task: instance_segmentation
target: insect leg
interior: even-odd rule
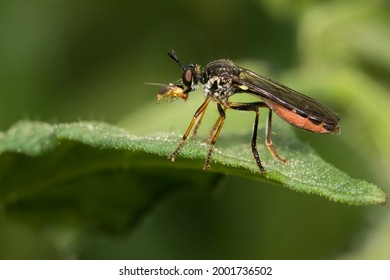
[[[195,113],[188,127],[179,144],[177,147],[168,157],[171,161],[174,161],[177,155],[180,151],[184,144],[188,136],[191,131],[194,124],[196,122],[203,116],[204,112],[208,105],[211,100],[212,99],[207,98],[204,102],[198,109]]]
[[[195,126],[192,132],[192,138],[195,138],[197,134],[198,130],[198,128],[199,128],[203,118],[206,108],[200,113],[200,114],[197,121],[196,122]]]
[[[209,139],[213,138],[212,139],[210,143],[208,152],[206,160],[204,164],[203,169],[210,169],[210,163],[213,151],[214,151],[214,146],[222,128],[223,127],[226,116],[225,117],[225,112],[221,105],[218,102],[217,106],[219,114],[219,117],[216,122],[213,128],[210,132]],[[212,133],[215,131],[216,129],[216,131],[213,137],[212,137]]]
[[[269,112],[268,117],[266,124],[265,135],[266,140],[265,143],[270,152],[273,157],[282,162],[286,164],[287,160],[281,157],[274,146],[271,138],[272,132],[272,111],[270,108]]]
[[[259,118],[259,108],[262,107],[268,107],[264,102],[242,103],[234,102],[226,104],[228,109],[229,108],[236,110],[249,111],[254,111],[256,114],[253,128],[251,144],[252,153],[256,162],[256,163],[259,168],[261,173],[265,173],[266,171],[261,162],[260,156],[257,149],[257,134]]]
[[[210,144],[214,136],[215,132],[217,129],[221,120],[221,117],[219,117],[215,123],[212,128],[209,132],[209,134],[206,140],[206,143],[209,144]]]

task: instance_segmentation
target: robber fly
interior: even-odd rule
[[[157,101],[166,98],[176,99],[180,98],[186,100],[190,92],[195,90],[198,84],[202,84],[206,99],[195,113],[188,127],[176,149],[167,157],[174,161],[184,144],[192,129],[195,136],[208,105],[212,101],[216,102],[219,116],[209,134],[208,140],[209,146],[207,157],[204,164],[204,169],[210,168],[210,163],[216,141],[224,124],[226,116],[225,111],[229,109],[255,112],[255,117],[251,142],[253,156],[261,173],[267,172],[261,162],[256,146],[260,107],[269,109],[265,132],[265,144],[274,158],[284,163],[287,161],[279,155],[271,139],[272,111],[284,120],[297,127],[316,133],[338,133],[340,130],[338,125],[340,117],[330,109],[313,99],[277,82],[236,65],[230,60],[222,59],[211,62],[203,69],[197,64],[182,65],[174,50],[167,54],[178,64],[183,71],[181,81],[176,83],[163,85],[157,96]],[[258,97],[261,101],[255,102],[229,102],[229,96],[245,93]]]

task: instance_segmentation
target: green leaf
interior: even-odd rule
[[[0,201],[7,213],[32,218],[37,211],[48,218],[58,218],[59,212],[67,219],[99,226],[112,231],[120,231],[134,225],[140,217],[146,211],[165,195],[189,186],[205,190],[213,186],[221,173],[247,177],[263,181],[267,180],[281,184],[293,190],[321,195],[331,200],[354,205],[366,205],[386,202],[386,195],[373,184],[351,178],[324,161],[309,147],[295,140],[287,139],[279,151],[290,160],[287,164],[282,164],[272,159],[264,149],[263,145],[259,145],[264,164],[269,171],[264,175],[260,174],[252,158],[248,145],[242,144],[219,148],[215,154],[211,173],[200,170],[208,147],[200,141],[190,141],[182,150],[180,156],[174,164],[165,158],[176,146],[179,136],[172,134],[157,134],[145,136],[134,136],[124,129],[104,123],[92,122],[83,122],[53,125],[39,122],[22,121],[12,127],[0,137]],[[234,143],[244,143],[240,135],[231,135],[229,139]],[[68,213],[71,208],[75,213]]]

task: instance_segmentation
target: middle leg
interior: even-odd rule
[[[221,105],[218,102],[217,106],[219,114],[219,116],[217,120],[209,134],[207,141],[208,144],[209,142],[209,148],[206,160],[204,164],[203,169],[210,169],[210,164],[212,155],[214,151],[214,146],[222,128],[226,117],[225,112]]]

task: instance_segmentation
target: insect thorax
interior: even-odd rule
[[[209,78],[208,78],[203,85],[205,95],[208,97],[212,98],[213,100],[225,102],[230,96],[234,94],[235,90],[235,89],[232,85],[232,81],[230,78],[222,76],[213,76]]]
[[[240,69],[233,63],[229,60],[224,59],[220,59],[212,62],[207,65],[203,71],[200,76],[200,81],[203,86],[206,97],[212,98],[213,100],[223,102],[227,101],[228,98],[235,93],[236,89],[232,83],[232,77],[239,76]]]

